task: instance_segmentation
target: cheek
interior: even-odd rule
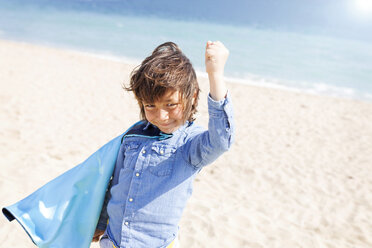
[[[172,116],[174,119],[181,120],[183,119],[183,114],[184,112],[182,106],[180,106],[172,112]]]

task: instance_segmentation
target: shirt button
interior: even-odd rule
[[[133,202],[133,198],[130,198],[129,201],[132,202]]]
[[[141,175],[138,173],[135,174],[137,178],[138,177]]]
[[[129,222],[125,221],[127,222],[123,223],[127,226],[129,225]]]
[[[164,150],[162,148],[160,151],[160,154],[164,155],[162,154],[164,154]]]
[[[144,154],[147,152],[144,150],[141,152]]]

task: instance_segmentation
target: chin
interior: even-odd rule
[[[160,125],[153,124],[156,126],[164,133],[170,134],[176,131],[181,125],[176,125],[179,123],[171,123],[168,125],[164,125],[158,124]]]

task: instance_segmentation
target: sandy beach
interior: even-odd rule
[[[372,248],[372,103],[292,92],[233,83],[228,84],[235,107],[236,139],[232,149],[202,171],[195,181],[193,195],[188,203],[180,224],[180,240],[182,248],[215,247],[280,248],[285,247]],[[135,66],[82,53],[27,44],[0,40],[0,207],[8,206],[23,198],[55,177],[78,164],[108,141],[124,131],[139,118],[138,106],[132,95],[122,90],[122,83],[128,83],[130,72]],[[9,223],[5,217],[0,217],[0,247],[35,247],[17,221]],[[208,79],[200,77],[199,82],[202,89],[196,123],[206,127],[208,121],[206,103],[208,88]],[[97,243],[90,246],[97,248]]]

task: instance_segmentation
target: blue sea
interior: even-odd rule
[[[206,40],[221,40],[231,52],[226,68],[226,76],[235,82],[302,91],[319,94],[372,101],[372,18],[353,22],[350,16],[330,12],[314,5],[285,0],[279,6],[277,1],[230,1],[206,1],[126,0],[63,0],[0,0],[0,39],[21,41],[60,48],[71,49],[119,59],[133,63],[138,63],[152,52],[156,46],[166,41],[176,42],[190,59],[197,71],[204,72],[204,51]],[[322,6],[329,6],[337,1],[324,0]]]

